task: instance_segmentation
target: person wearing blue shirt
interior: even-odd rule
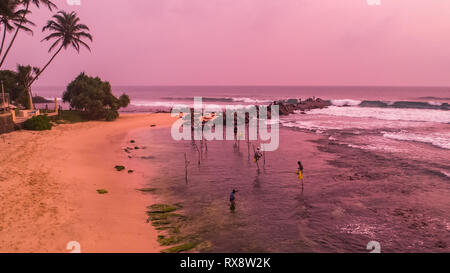
[[[235,190],[234,189],[230,195],[230,210],[234,211],[235,209],[235,199],[236,201],[235,194],[238,192]]]

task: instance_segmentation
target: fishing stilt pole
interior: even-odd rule
[[[188,169],[189,161],[187,159],[187,155],[185,152],[184,156],[185,160],[185,179],[187,185],[188,182]]]
[[[263,155],[264,165],[264,169],[266,165],[266,154],[264,150]]]

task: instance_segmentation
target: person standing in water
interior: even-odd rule
[[[258,149],[255,152],[254,158],[254,162],[257,164],[258,168],[259,171],[259,161],[263,156],[263,155],[260,148],[256,148]]]
[[[230,195],[230,210],[233,211],[235,210],[235,199],[236,201],[235,195],[237,192],[237,191],[233,189],[233,190]]]
[[[298,179],[301,180],[302,186],[302,193],[304,190],[304,175],[303,177],[304,169],[301,161],[298,161],[298,172],[297,170]]]

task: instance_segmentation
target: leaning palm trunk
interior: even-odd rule
[[[0,57],[2,53],[3,52],[5,40],[6,38],[7,26],[5,25],[3,34],[2,39],[1,45],[0,48]]]
[[[29,94],[29,98],[30,110],[34,110],[32,97],[31,88],[32,85],[38,78],[46,69],[52,62],[62,49],[63,47],[63,45],[61,45],[61,46],[52,57],[42,70],[40,70],[37,74],[31,81],[28,85],[27,88]]]
[[[19,24],[16,29],[15,33],[11,41],[10,42],[8,47],[0,62],[0,68],[1,68],[11,48],[15,41],[20,30],[25,22],[25,17],[29,10],[29,2],[26,7],[26,9]],[[6,29],[5,30],[6,32]]]
[[[85,25],[81,24],[77,24],[79,20],[75,12],[67,13],[63,11],[60,11],[52,17],[55,19],[48,21],[46,26],[43,27],[43,31],[48,30],[54,31],[53,33],[43,39],[42,41],[46,40],[57,39],[55,43],[50,47],[49,52],[51,52],[53,48],[55,48],[60,42],[61,44],[59,48],[44,67],[36,72],[36,76],[32,78],[32,80],[26,85],[29,91],[33,83],[37,80],[53,61],[63,48],[67,48],[70,44],[79,52],[80,48],[80,44],[90,50],[89,46],[79,38],[83,37],[88,39],[92,42],[92,36],[84,31],[89,31],[89,28]],[[32,98],[29,103],[32,104]],[[31,91],[30,93],[30,97],[31,99]]]
[[[43,69],[38,72],[36,76],[32,79],[28,86],[29,91],[31,88],[31,86],[39,77],[47,68],[53,61],[55,58],[60,52],[63,48],[65,46],[61,45],[60,47],[55,53],[49,61],[44,67]],[[31,96],[31,91],[30,94]]]

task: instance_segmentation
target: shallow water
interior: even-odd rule
[[[184,207],[182,213],[190,217],[180,231],[184,235],[195,234],[203,244],[196,250],[203,252],[367,252],[366,245],[373,240],[381,242],[384,252],[430,252],[449,251],[450,185],[448,179],[410,159],[401,158],[384,152],[355,149],[329,141],[327,137],[290,129],[282,128],[280,132],[280,147],[278,151],[267,154],[266,163],[259,173],[255,164],[251,161],[252,145],[248,148],[247,143],[243,142],[237,148],[235,142],[221,141],[208,142],[208,150],[204,149],[199,167],[197,151],[189,141],[173,142],[168,129],[148,129],[136,132],[130,137],[148,149],[134,151],[134,162],[145,170],[146,163],[157,167],[158,172],[152,175],[146,174],[149,187],[158,188],[158,197],[168,203],[182,203]],[[303,194],[295,173],[297,160],[302,160],[305,170],[305,190]],[[234,213],[229,210],[228,198],[232,189],[237,189],[237,207]],[[184,158],[185,152],[190,162],[187,184],[185,179]]]

